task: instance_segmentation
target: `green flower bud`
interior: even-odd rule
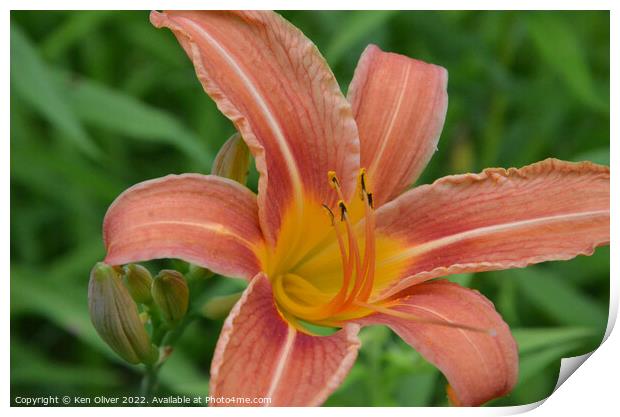
[[[161,313],[162,317],[168,324],[173,325],[177,324],[185,315],[188,309],[189,299],[189,289],[185,280],[182,274],[173,270],[162,270],[155,278],[151,291],[154,303],[158,308]]]
[[[242,292],[238,292],[230,295],[218,296],[214,297],[205,303],[201,310],[202,314],[206,317],[210,319],[215,320],[221,319],[227,316],[230,311],[242,295]]]
[[[124,275],[124,282],[128,289],[131,296],[137,303],[148,304],[151,300],[151,288],[153,281],[151,274],[145,267],[135,264],[130,264],[123,267]]]
[[[188,281],[195,280],[200,280],[209,278],[215,275],[213,272],[207,269],[194,264],[189,264],[189,268],[186,277]]]
[[[148,322],[150,318],[149,314],[145,311],[144,311],[139,314],[139,317],[143,325],[146,325]]]
[[[247,146],[238,132],[229,138],[220,149],[213,163],[211,173],[219,176],[226,177],[245,185],[247,180],[250,161],[250,153]]]
[[[89,286],[89,311],[92,323],[100,336],[116,353],[129,363],[135,364],[139,363],[152,364],[158,360],[158,350],[151,342],[149,337],[139,316],[138,310],[127,289],[122,283],[120,274],[116,269],[103,263],[97,263],[91,271]]]

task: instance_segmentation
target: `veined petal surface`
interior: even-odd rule
[[[351,103],[360,134],[361,158],[361,166],[367,169],[372,192],[377,207],[396,197],[409,187],[419,176],[436,150],[446,115],[448,103],[447,88],[448,75],[446,70],[439,66],[412,59],[402,55],[384,52],[374,45],[369,45],[361,56],[348,92],[348,98]]]
[[[296,247],[294,235],[302,236],[304,211],[307,204],[333,204],[337,198],[328,185],[327,174],[331,169],[337,173],[346,197],[354,192],[359,164],[359,142],[356,125],[349,104],[342,94],[332,73],[315,46],[296,28],[276,13],[265,11],[167,11],[162,13],[152,12],[150,21],[157,27],[167,27],[172,30],[192,61],[203,88],[216,102],[220,110],[233,122],[253,153],[259,173],[259,209],[261,222],[267,241],[273,245],[278,239],[285,214],[293,219],[287,224],[297,225],[287,232],[287,246]]]
[[[382,295],[387,296],[418,282],[455,273],[508,269],[551,260],[567,260],[579,255],[591,255],[596,247],[609,242],[609,168],[587,162],[575,163],[549,159],[518,169],[488,169],[480,174],[469,174],[444,177],[431,184],[414,188],[377,211],[377,233],[402,242],[401,248],[381,261],[384,268],[391,264],[406,265],[400,272],[401,278],[392,283]]]
[[[299,332],[282,318],[275,305],[269,280],[262,272],[252,280],[242,297],[234,307],[225,323],[217,345],[211,368],[210,395],[217,397],[270,397],[272,406],[319,406],[340,384],[355,361],[360,344],[357,334],[360,326],[352,323],[330,336],[314,336]],[[258,404],[246,404],[254,407]]]
[[[492,303],[478,292],[447,281],[443,280],[416,285],[399,294],[395,297],[397,304],[394,310],[415,316],[422,320],[438,321],[453,324],[467,325],[489,330],[486,333],[413,321],[380,313],[377,313],[360,320],[360,324],[384,324],[390,327],[427,360],[439,368],[446,377],[450,385],[448,392],[452,403],[456,405],[469,406],[479,405],[491,399],[505,395],[513,388],[517,381],[518,371],[518,353],[517,346],[507,325],[496,311]]]
[[[171,175],[137,184],[122,193],[109,208],[104,219],[103,234],[107,254],[105,262],[114,265],[160,258],[178,258],[202,266],[220,274],[237,277],[251,278],[261,269],[257,254],[265,248],[259,224],[256,197],[249,189],[231,180],[211,175],[185,174]]]

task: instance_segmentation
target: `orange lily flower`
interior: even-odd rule
[[[573,163],[550,159],[518,169],[487,169],[481,173],[449,176],[408,190],[435,152],[447,109],[447,70],[370,46],[362,54],[346,99],[317,48],[297,29],[274,12],[220,12],[176,11],[150,14],[154,26],[171,28],[193,63],[202,86],[241,133],[255,159],[260,176],[258,195],[236,182],[218,176],[194,174],[172,175],[134,185],[117,198],[104,218],[105,263],[116,265],[158,258],[180,258],[223,275],[247,278],[250,284],[225,321],[211,366],[210,396],[271,397],[272,405],[319,405],[337,388],[355,361],[360,344],[357,334],[361,326],[385,324],[442,371],[449,383],[448,393],[453,404],[477,405],[510,392],[517,380],[519,351],[509,329],[489,300],[477,292],[439,278],[450,274],[522,267],[535,263],[592,254],[595,247],[609,242],[609,168],[587,162]],[[329,336],[314,335],[307,324],[340,328]]]

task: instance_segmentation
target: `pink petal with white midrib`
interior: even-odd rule
[[[596,247],[609,242],[609,168],[589,163],[573,163],[550,159],[519,169],[488,169],[480,174],[455,175],[439,179],[435,183],[414,188],[377,211],[377,232],[403,241],[403,249],[382,262],[407,262],[408,266],[397,280],[383,292],[382,296],[392,294],[418,282],[455,273],[508,269],[551,260],[566,260],[582,254],[591,255]]]
[[[261,268],[256,252],[263,244],[258,218],[258,212],[255,195],[247,188],[231,180],[211,175],[185,174],[171,175],[137,184],[122,193],[109,208],[104,220],[103,233],[107,254],[105,263],[116,265],[162,258],[178,258],[210,269],[217,273],[237,277],[252,278]]]
[[[299,332],[281,317],[275,306],[270,283],[263,273],[253,279],[242,297],[231,312],[225,323],[217,345],[211,368],[210,395],[217,397],[240,397],[255,398],[270,397],[271,404],[244,404],[251,406],[263,405],[280,406],[307,406],[320,405],[340,384],[354,363],[360,343],[357,337],[359,326],[355,324],[348,324],[341,330],[329,336],[313,336]]]

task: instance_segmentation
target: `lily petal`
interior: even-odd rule
[[[502,319],[489,300],[476,291],[464,288],[448,281],[443,280],[413,286],[400,294],[397,299],[399,306],[394,309],[423,319],[478,327],[492,330],[493,334],[472,331],[417,322],[380,313],[376,313],[361,320],[360,324],[385,324],[391,328],[427,360],[439,368],[446,377],[450,385],[448,390],[451,401],[454,405],[473,406],[507,394],[517,382],[518,370],[518,353],[517,346],[506,323]]]
[[[359,165],[359,143],[357,129],[349,104],[342,94],[332,73],[315,46],[295,27],[273,12],[177,11],[168,11],[164,13],[152,12],[150,21],[157,27],[167,27],[172,30],[192,61],[203,88],[216,102],[219,108],[235,125],[255,157],[257,168],[261,175],[259,183],[259,205],[260,219],[267,241],[272,244],[277,240],[285,212],[291,211],[299,224],[305,205],[311,200],[318,205],[322,203],[333,204],[336,198],[327,181],[328,170],[336,170],[346,197],[354,193]]]
[[[224,275],[251,278],[261,269],[256,253],[262,248],[262,236],[258,221],[258,210],[255,195],[247,188],[231,180],[212,175],[185,174],[168,176],[140,183],[123,192],[109,208],[104,220],[103,233],[107,254],[105,263],[115,265],[160,258],[179,258],[199,265]]]
[[[273,299],[271,285],[265,275],[260,273],[252,281],[227,318],[218,341],[211,368],[210,394],[215,397],[247,397],[251,398],[270,397],[272,406],[319,406],[340,384],[355,361],[360,343],[357,337],[359,324],[347,324],[344,328],[330,336],[313,336],[299,332],[282,318],[277,310]],[[254,407],[258,404],[246,404]],[[245,404],[230,404],[236,406]]]
[[[398,279],[382,296],[392,294],[421,281],[456,273],[508,269],[551,260],[567,260],[579,255],[591,255],[596,247],[609,242],[609,168],[588,162],[574,163],[549,159],[518,169],[487,169],[483,173],[450,176],[439,179],[435,183],[414,188],[377,211],[377,233],[402,242],[402,248],[382,263],[406,264]]]
[[[348,95],[359,130],[361,150],[361,166],[367,168],[376,207],[396,197],[406,189],[416,180],[427,164],[436,149],[447,111],[448,99],[446,88],[448,76],[444,68],[396,54],[383,52],[376,45],[369,45],[361,56],[349,89]]]

